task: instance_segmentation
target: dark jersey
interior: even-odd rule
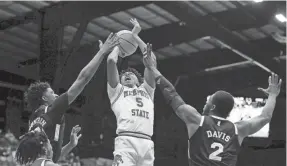
[[[29,131],[34,130],[42,130],[45,132],[49,139],[52,145],[54,153],[54,157],[53,158],[54,162],[57,162],[54,160],[57,160],[61,151],[62,140],[60,139],[64,137],[59,135],[64,132],[60,132],[64,128],[60,126],[64,123],[64,115],[65,111],[69,108],[68,97],[66,93],[64,93],[55,100],[52,105],[46,106],[42,105],[35,111],[34,111],[30,117],[29,126]]]
[[[189,165],[192,166],[236,166],[237,156],[239,152],[240,146],[237,134],[237,129],[235,125],[231,122],[222,118],[217,117],[213,116],[202,116],[201,124],[198,129],[194,134],[189,140]]]

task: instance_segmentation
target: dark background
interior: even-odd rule
[[[238,162],[238,166],[285,165],[286,121],[286,44],[281,44],[273,39],[272,32],[285,31],[286,25],[274,21],[274,15],[279,12],[286,13],[286,2],[264,2],[257,4],[251,2],[220,2],[206,2],[207,4],[196,2],[152,2],[156,5],[178,18],[178,20],[164,25],[143,29],[140,35],[144,40],[153,44],[158,60],[159,70],[175,85],[177,90],[186,102],[192,105],[201,112],[207,96],[218,90],[227,90],[237,97],[266,98],[263,94],[257,91],[257,87],[267,87],[269,73],[252,63],[241,63],[247,60],[217,42],[220,40],[262,64],[280,76],[283,80],[281,93],[278,98],[276,106],[270,126],[270,138],[246,138],[243,143]],[[19,16],[1,20],[1,31],[6,35],[1,42],[16,46],[7,36],[17,34],[12,32],[13,28],[34,22],[37,28],[36,34],[38,35],[36,57],[25,55],[29,53],[17,54],[0,44],[0,50],[5,52],[0,58],[0,85],[0,98],[3,102],[0,106],[0,127],[5,130],[10,130],[18,137],[27,131],[27,124],[30,113],[23,102],[23,90],[32,82],[39,79],[49,81],[57,92],[62,93],[68,89],[80,71],[90,60],[98,49],[96,41],[85,44],[81,43],[84,33],[88,32],[87,25],[91,19],[112,14],[112,13],[150,4],[151,2],[63,2],[55,3],[49,2],[50,6],[37,9],[33,8],[31,3],[19,2],[19,4],[32,8],[31,12],[17,15]],[[81,124],[83,137],[74,152],[82,157],[103,157],[112,159],[113,148],[116,126],[116,120],[110,108],[106,90],[106,61],[104,60],[93,79],[78,98],[66,115],[65,143],[69,141],[69,135],[72,127],[77,124]],[[160,165],[172,166],[177,165],[183,166],[187,165],[187,133],[184,124],[165,103],[160,92],[156,89],[155,98],[155,123],[153,139],[155,143],[155,166]],[[124,70],[128,66],[136,67],[142,74],[144,69],[140,56],[137,51],[136,55],[119,60],[119,68]],[[196,52],[188,52],[185,48],[181,50],[182,55],[175,55],[178,48],[173,46],[191,41],[199,41],[199,44],[191,43]],[[77,23],[75,35],[70,38],[70,43],[62,39],[66,32],[65,27]],[[265,37],[258,38],[245,34],[246,41],[234,33],[254,28],[251,34],[263,33]],[[271,25],[278,28],[265,32],[261,29],[266,25]],[[225,5],[226,11],[215,11],[217,4]],[[198,39],[205,36],[212,36],[212,40],[204,41]],[[106,29],[112,32],[117,32],[117,29],[109,29],[108,25]],[[1,10],[9,11],[7,6],[2,6]],[[139,17],[140,23],[149,22]],[[198,10],[205,11],[205,15],[199,14]],[[101,39],[105,39],[104,35],[96,34]],[[214,67],[220,67],[216,70],[206,70]],[[136,17],[137,15],[130,11],[131,16]],[[208,43],[212,48],[207,49]],[[66,43],[67,47],[61,46]],[[23,46],[28,49],[28,45]],[[212,7],[208,9],[207,5]]]

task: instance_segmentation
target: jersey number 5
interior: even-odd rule
[[[224,146],[220,143],[215,142],[211,144],[211,148],[213,149],[218,148],[218,149],[209,155],[209,159],[212,160],[221,161],[222,157],[219,157],[218,155],[223,152],[224,147],[222,147]]]
[[[136,98],[137,106],[139,107],[143,107],[143,105],[142,98]]]

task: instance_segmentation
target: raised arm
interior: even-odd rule
[[[147,50],[147,45],[138,35],[141,30],[141,29],[140,25],[136,19],[131,19],[130,21],[134,26],[133,31],[132,29],[132,33],[138,44],[143,55],[144,56],[146,56]],[[155,79],[150,71],[146,67],[144,73],[144,78],[146,82],[150,87],[155,88]],[[151,51],[151,56],[155,57],[154,53],[152,52]]]
[[[117,66],[118,57],[120,52],[119,48],[116,46],[113,50],[109,55],[107,59],[107,79],[108,83],[111,87],[112,88],[116,88],[119,83],[120,83],[119,79],[119,75],[118,71]]]
[[[115,46],[117,45],[118,40],[116,35],[114,35],[111,33],[96,55],[94,57],[82,70],[78,76],[76,80],[72,85],[67,92],[69,105],[70,104],[71,104],[82,91],[87,84],[89,82],[96,72],[99,66],[103,59],[105,54],[109,51]]]
[[[144,59],[144,63],[145,63],[147,68],[151,73],[155,79],[156,83],[160,89],[163,94],[164,97],[167,102],[173,109],[180,119],[184,121],[188,129],[189,137],[191,137],[194,132],[190,130],[191,128],[196,130],[199,127],[202,117],[197,111],[195,108],[185,103],[183,100],[176,91],[175,87],[160,73],[156,67],[156,60],[153,56],[152,58],[151,54],[152,47],[149,43],[147,46],[147,55]]]
[[[77,125],[73,127],[71,133],[70,138],[70,142],[63,147],[61,151],[61,153],[60,160],[65,158],[73,149],[73,148],[77,146],[78,142],[78,141],[81,137],[83,135],[79,134],[79,135],[77,134],[81,131],[81,127],[78,126],[80,125]]]
[[[240,121],[236,123],[237,129],[238,127],[239,142],[242,143],[243,139],[247,136],[253,134],[257,132],[268,123],[271,121],[272,116],[275,106],[276,102],[276,98],[279,94],[282,80],[281,79],[279,80],[278,76],[275,74],[271,74],[273,75],[269,77],[269,85],[268,89],[265,90],[261,88],[259,89],[261,90],[267,94],[268,94],[268,98],[261,114],[258,116],[251,119],[247,120]]]

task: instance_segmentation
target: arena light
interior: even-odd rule
[[[275,16],[278,21],[282,22],[282,23],[287,21],[286,17],[282,14],[276,14],[276,16]]]
[[[252,0],[256,3],[258,3],[264,1],[262,0]]]

